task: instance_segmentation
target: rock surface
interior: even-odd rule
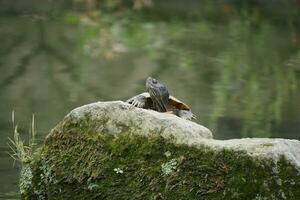
[[[256,157],[260,159],[270,159],[275,162],[279,161],[282,156],[300,170],[300,141],[296,140],[284,139],[257,138],[243,138],[245,139],[219,140],[207,140],[203,143],[208,146],[215,149],[225,148],[226,149],[231,149],[237,151],[244,151],[253,157]]]
[[[149,134],[157,134],[166,138],[171,137],[176,138],[177,142],[189,144],[197,142],[204,138],[211,139],[212,135],[211,131],[205,127],[198,124],[197,123],[180,118],[172,114],[166,113],[162,113],[151,110],[149,110],[133,107],[129,104],[119,101],[115,101],[111,102],[101,102],[89,104],[75,109],[67,116],[73,120],[83,119],[85,115],[90,115],[90,120],[94,122],[91,125],[92,130],[98,132],[106,132],[112,134],[119,134],[123,132],[129,132],[146,136]],[[101,122],[105,119],[105,123]],[[101,123],[94,123],[98,121]]]
[[[254,139],[214,140],[210,130],[196,123],[179,118],[174,115],[136,108],[131,108],[129,104],[119,101],[112,102],[98,102],[77,108],[70,112],[51,132],[47,137],[45,143],[35,154],[30,162],[25,164],[22,170],[20,183],[22,199],[185,199],[290,199],[300,199],[300,142],[296,140],[278,139]]]
[[[94,131],[101,133],[106,132],[112,134],[120,134],[127,132],[146,136],[150,134],[157,134],[167,138],[174,138],[176,143],[191,145],[206,145],[215,149],[218,150],[226,148],[238,151],[242,150],[255,157],[270,158],[276,162],[283,156],[297,167],[300,169],[300,144],[299,140],[259,138],[250,138],[226,140],[203,140],[206,139],[212,139],[212,134],[209,129],[194,122],[182,119],[172,114],[160,113],[152,110],[148,110],[132,107],[128,104],[121,101],[117,101],[113,102],[101,102],[89,104],[75,109],[66,117],[75,122],[88,116],[93,123],[91,123],[89,128]],[[105,123],[102,122],[105,117]]]

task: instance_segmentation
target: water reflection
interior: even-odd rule
[[[72,108],[95,101],[126,99],[145,90],[145,78],[151,75],[167,85],[171,94],[188,103],[198,117],[197,121],[213,129],[215,138],[223,139],[245,137],[279,137],[300,139],[300,93],[299,89],[300,67],[299,28],[292,17],[287,25],[262,18],[258,15],[242,11],[232,18],[233,7],[226,7],[218,11],[202,10],[211,13],[224,11],[224,19],[219,19],[221,14],[208,17],[193,14],[188,6],[180,14],[183,18],[175,15],[171,11],[181,6],[170,9],[170,13],[163,12],[166,5],[162,3],[161,7],[156,7],[153,3],[151,10],[142,11],[119,9],[118,5],[111,5],[107,12],[99,12],[97,7],[90,6],[88,10],[74,12],[64,11],[56,17],[45,15],[0,15],[0,37],[2,41],[0,48],[0,145],[1,151],[0,178],[0,198],[6,199],[18,197],[10,191],[17,191],[18,167],[12,169],[12,162],[7,155],[7,137],[12,135],[11,111],[15,110],[21,133],[27,133],[29,120],[33,112],[36,116],[37,132],[40,142],[54,125],[61,120]]]

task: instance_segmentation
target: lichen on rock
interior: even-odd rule
[[[300,142],[295,140],[271,139],[248,139],[221,141],[212,139],[212,134],[207,128],[192,122],[167,114],[131,107],[125,103],[118,101],[116,102],[100,102],[88,105],[75,109],[62,120],[51,132],[47,137],[44,144],[36,153],[30,162],[22,171],[20,184],[22,199],[104,199],[111,200],[184,199],[188,200],[199,199],[259,199],[300,199],[300,177],[299,160]]]

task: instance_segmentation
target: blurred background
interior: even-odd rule
[[[213,132],[216,139],[224,139],[248,137],[275,137],[300,139],[300,0],[155,0],[4,0],[0,0],[0,125],[0,199],[18,199],[18,180],[19,168],[17,164],[13,169],[13,162],[8,155],[7,138],[13,136],[11,113],[15,110],[15,119],[22,137],[26,138],[32,113],[35,113],[38,138],[41,143],[46,135],[71,109],[94,101],[125,100],[145,90],[145,81],[148,76],[153,76],[166,85],[172,95],[187,103],[198,117],[196,121],[210,128]]]

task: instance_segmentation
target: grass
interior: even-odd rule
[[[18,130],[18,125],[15,124],[15,114],[13,110],[12,112],[12,116],[13,134],[13,138],[8,137],[9,142],[8,143],[9,149],[10,147],[11,152],[9,152],[10,157],[14,160],[14,166],[16,161],[23,165],[23,163],[26,163],[31,160],[34,151],[36,146],[36,142],[35,121],[35,117],[33,113],[32,118],[30,121],[29,129],[28,133],[29,135],[28,144],[26,144],[24,140],[23,141]]]

